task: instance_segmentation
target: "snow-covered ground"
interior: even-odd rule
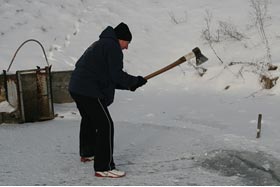
[[[211,11],[214,34],[219,20],[235,25],[238,31],[247,36],[240,41],[229,39],[214,44],[216,51],[226,65],[232,61],[255,62],[264,60],[265,47],[252,20],[250,1],[238,0],[221,1],[217,0],[172,0],[113,1],[89,0],[57,0],[53,1],[39,0],[16,1],[12,0],[0,0],[0,53],[1,69],[7,69],[14,51],[25,40],[33,37],[43,43],[53,70],[66,70],[73,69],[76,60],[87,47],[98,38],[99,33],[108,25],[116,26],[119,22],[124,21],[129,25],[133,34],[133,41],[125,53],[125,69],[132,74],[146,75],[176,60],[198,45],[210,60],[202,66],[208,70],[201,78],[193,67],[186,63],[164,74],[150,80],[146,85],[135,92],[117,91],[114,104],[109,108],[115,123],[115,148],[114,157],[118,168],[127,172],[127,177],[120,179],[101,179],[94,177],[92,163],[83,164],[79,162],[78,145],[79,125],[80,117],[74,103],[62,104],[55,104],[55,113],[59,114],[54,120],[34,123],[18,124],[1,124],[0,129],[0,185],[280,185],[280,147],[279,84],[269,90],[263,90],[258,82],[258,75],[250,71],[252,67],[244,67],[242,74],[237,74],[242,66],[223,67],[207,43],[201,38],[202,30],[206,29],[205,16]],[[271,50],[272,64],[279,65],[280,17],[279,13],[280,1],[271,0],[268,7],[268,19],[265,25],[265,29]],[[45,62],[39,47],[30,43],[21,50],[10,71],[33,68],[37,65],[44,66]],[[263,115],[261,138],[256,139],[258,113]],[[279,70],[275,70],[273,76],[279,76]]]

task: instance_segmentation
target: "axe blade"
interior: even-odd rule
[[[206,62],[208,59],[207,57],[203,55],[198,47],[195,48],[191,51],[195,54],[196,62],[197,67],[198,66]]]

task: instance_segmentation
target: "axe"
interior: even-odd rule
[[[152,78],[158,75],[175,67],[185,62],[186,61],[191,59],[195,57],[196,61],[196,66],[198,66],[202,64],[208,60],[208,58],[203,55],[198,47],[197,47],[193,49],[192,52],[189,53],[184,56],[183,56],[176,61],[159,70],[152,73],[144,77],[147,80]]]

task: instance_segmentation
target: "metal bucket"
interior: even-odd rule
[[[33,39],[29,39],[22,43],[16,51],[8,68],[7,71],[3,70],[3,75],[0,75],[0,99],[3,100],[3,98],[7,101],[9,105],[14,108],[14,111],[10,113],[8,112],[4,112],[0,113],[0,123],[3,122],[9,123],[10,122],[19,122],[19,123],[40,121],[45,120],[53,119],[54,117],[53,100],[51,88],[51,72],[50,74],[51,67],[48,62],[46,54],[42,44],[37,40]],[[18,52],[21,48],[24,45],[29,42],[34,42],[40,45],[46,60],[47,65],[45,68],[41,68],[37,67],[37,69],[25,70],[18,71],[14,74],[8,73]]]

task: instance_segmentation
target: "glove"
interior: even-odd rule
[[[133,86],[129,89],[132,91],[134,91],[138,88],[146,84],[147,82],[147,80],[141,76],[136,77],[138,78],[138,80],[136,84],[136,85]]]

